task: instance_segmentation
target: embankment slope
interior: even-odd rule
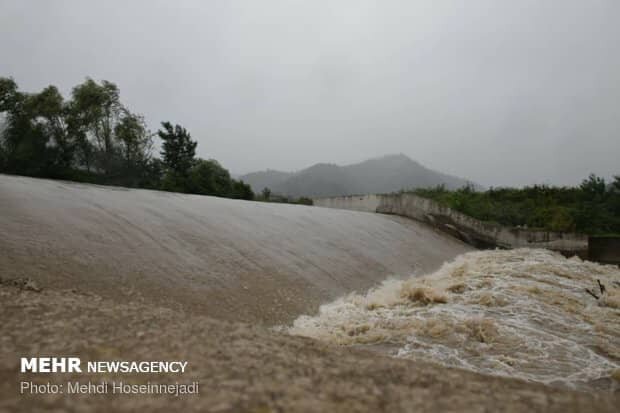
[[[299,314],[316,312],[319,305],[351,291],[364,291],[393,274],[404,276],[434,270],[444,262],[470,249],[463,244],[411,220],[352,211],[342,211],[303,206],[262,203],[143,190],[136,190],[0,175],[0,278],[31,278],[44,288],[75,289],[121,300],[141,298],[172,308],[178,307],[221,319],[276,324],[293,321]]]

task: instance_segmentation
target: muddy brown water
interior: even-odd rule
[[[323,341],[285,334],[266,327],[292,322],[302,314],[315,314],[320,306],[353,291],[363,294],[392,274],[405,278],[429,273],[471,248],[413,221],[374,214],[290,205],[281,205],[70,183],[0,175],[0,346],[0,412],[79,411],[163,411],[258,412],[497,411],[616,411],[620,398],[607,392],[576,392],[508,378],[483,375],[417,360],[396,359]],[[72,354],[86,360],[188,360],[188,372],[181,377],[147,375],[127,378],[141,382],[200,381],[201,391],[197,397],[170,397],[158,395],[124,396],[19,395],[19,380],[49,381],[120,379],[116,377],[57,375],[43,377],[18,373],[21,355],[48,355]]]

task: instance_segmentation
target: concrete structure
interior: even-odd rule
[[[336,197],[318,198],[313,199],[313,204],[316,206],[339,209],[344,209],[368,212],[376,212],[380,204],[383,197],[382,195],[374,195],[353,195]]]
[[[531,247],[545,248],[561,252],[567,255],[578,255],[586,259],[588,251],[588,237],[582,234],[545,231],[538,231],[516,228],[512,228],[478,220],[439,204],[435,201],[408,193],[399,194],[347,196],[315,199],[313,204],[318,206],[397,215],[407,217],[430,224],[437,228],[449,233],[478,248],[508,248]]]
[[[599,237],[589,237],[589,246],[588,255],[591,260],[597,261],[603,263],[620,265],[620,237],[616,236],[603,236]]]
[[[404,218],[306,206],[244,201],[204,196],[91,185],[4,175],[0,175],[0,279],[31,279],[43,288],[77,289],[120,301],[135,301],[137,296],[156,304],[235,321],[260,322],[271,325],[291,322],[300,315],[317,312],[320,305],[353,291],[366,291],[392,275],[422,274],[433,271],[446,261],[470,250],[468,246],[417,222]]]

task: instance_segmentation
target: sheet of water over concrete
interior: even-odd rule
[[[118,188],[0,175],[0,276],[6,278],[30,278],[45,288],[72,288],[122,300],[143,300],[225,319],[259,322],[274,324],[291,321],[300,314],[314,312],[320,304],[352,291],[364,291],[391,275],[407,276],[413,273],[426,273],[471,248],[422,224],[406,219],[361,212],[292,205],[273,204],[153,191]]]

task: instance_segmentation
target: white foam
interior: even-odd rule
[[[620,310],[619,306],[620,290],[614,282],[620,282],[620,271],[617,267],[600,265],[575,258],[567,259],[558,254],[544,250],[519,249],[507,251],[479,251],[462,255],[433,274],[401,280],[390,280],[365,294],[351,294],[321,307],[318,316],[300,316],[288,330],[292,334],[302,335],[344,345],[389,343],[399,348],[391,355],[404,358],[428,360],[489,374],[512,376],[545,383],[562,383],[576,388],[582,383],[609,376],[620,367]],[[598,291],[597,278],[608,288],[604,300],[598,301],[584,291],[586,287]]]

